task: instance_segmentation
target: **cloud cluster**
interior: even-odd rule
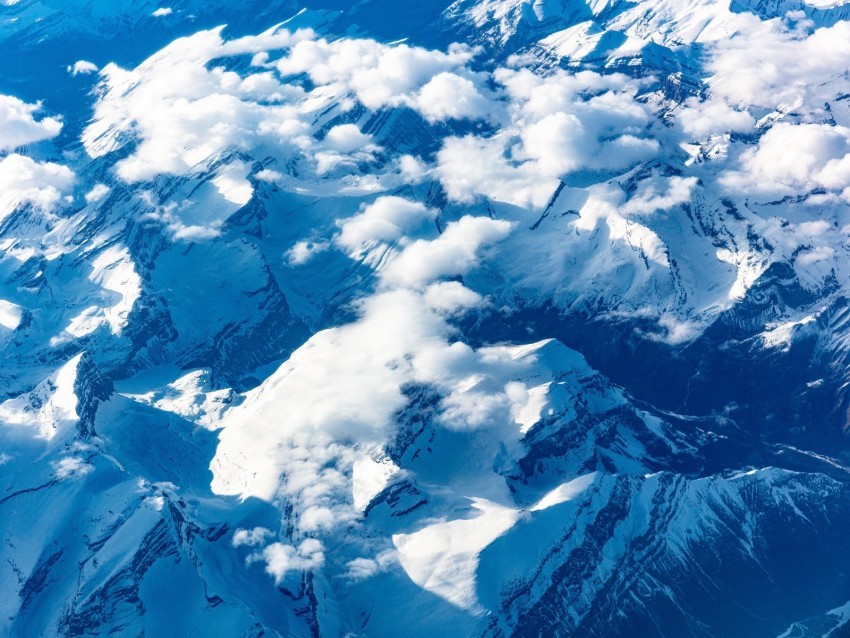
[[[280,584],[288,573],[295,571],[306,571],[321,567],[324,563],[324,556],[322,544],[314,539],[306,539],[296,546],[276,542],[268,545],[263,550],[248,557],[247,562],[265,561],[265,571],[274,578],[276,584]]]
[[[750,13],[740,16],[738,33],[729,38],[721,39],[711,47],[708,65],[709,83],[712,94],[734,105],[786,112],[798,110],[814,114],[823,114],[824,104],[836,98],[840,89],[834,80],[846,76],[848,62],[850,58],[850,22],[838,21],[835,25],[810,31],[803,25],[790,24],[786,21],[776,20],[763,21]]]
[[[636,215],[645,215],[672,208],[689,201],[698,181],[696,177],[686,177],[674,176],[667,178],[662,177],[655,173],[651,176],[638,182],[636,191],[624,205],[619,208],[622,213]]]
[[[405,106],[420,111],[430,122],[452,119],[479,119],[488,116],[488,104],[479,85],[481,80],[465,68],[476,51],[462,45],[452,45],[447,52],[432,51],[403,44],[391,46],[368,39],[343,39],[330,42],[324,39],[306,39],[294,45],[289,53],[277,62],[276,69],[285,77],[306,73],[314,83],[338,94],[353,93],[361,104],[370,109]]]
[[[65,166],[50,162],[38,162],[28,157],[16,154],[0,158],[0,221],[22,205],[29,205],[45,213],[52,211],[69,193],[75,181],[75,174]]]
[[[411,383],[434,385],[446,395],[443,406],[445,426],[460,430],[480,428],[509,413],[512,400],[504,386],[527,364],[514,361],[508,349],[493,348],[477,351],[459,341],[449,341],[455,331],[446,319],[481,299],[455,282],[436,283],[422,293],[404,289],[382,292],[363,300],[358,321],[317,333],[240,406],[227,415],[213,464],[213,488],[217,493],[251,495],[270,500],[284,498],[295,506],[296,526],[300,533],[316,534],[358,517],[353,506],[350,477],[352,466],[359,456],[381,447],[391,428],[393,415],[408,403],[402,388]]]
[[[347,563],[346,577],[355,581],[362,581],[389,570],[393,565],[398,563],[398,554],[396,550],[386,550],[376,555],[375,558],[357,558],[352,560]]]
[[[36,115],[42,108],[41,103],[29,104],[13,96],[0,95],[0,151],[9,151],[19,147],[53,138],[60,133],[63,125],[59,119],[52,117],[43,117],[36,120]]]
[[[255,546],[264,544],[267,538],[273,535],[269,529],[262,527],[257,527],[252,529],[237,529],[234,533],[231,543],[233,547],[248,546]]]
[[[773,126],[760,138],[757,146],[745,150],[740,157],[738,169],[724,174],[720,180],[726,187],[741,192],[753,192],[783,196],[795,194],[805,194],[817,189],[839,192],[845,201],[850,202],[850,128],[823,124],[796,124],[781,122]]]
[[[71,66],[67,66],[67,71],[74,77],[81,75],[89,75],[97,73],[98,69],[97,65],[87,60],[79,60]]]
[[[436,212],[417,202],[394,196],[383,196],[366,205],[355,216],[341,221],[332,243],[355,258],[380,245],[390,253],[370,263],[377,271],[378,291],[356,303],[356,321],[319,332],[293,354],[285,364],[225,417],[216,455],[212,463],[214,492],[282,501],[293,507],[295,538],[319,539],[340,526],[356,522],[364,505],[357,502],[352,476],[356,466],[380,451],[394,427],[394,416],[408,403],[404,388],[416,383],[431,386],[443,395],[438,420],[446,428],[463,431],[513,423],[513,414],[530,399],[513,379],[530,365],[530,360],[518,361],[508,347],[474,349],[457,339],[451,319],[485,303],[483,298],[459,282],[444,278],[467,274],[479,264],[483,249],[505,238],[513,226],[506,221],[468,215],[446,225],[441,234],[433,223]],[[275,575],[319,564],[295,551],[295,543],[263,557]],[[391,555],[351,562],[348,577],[361,580],[389,567]],[[247,543],[249,535],[243,534],[238,541]]]
[[[499,69],[492,75],[504,90],[506,115],[499,133],[488,137],[476,136],[446,139],[437,158],[436,174],[451,199],[466,203],[481,195],[525,207],[540,208],[545,206],[560,180],[583,170],[616,174],[658,154],[661,147],[650,131],[651,111],[635,98],[641,83],[620,74],[603,75],[586,71],[575,74],[558,71],[547,76],[540,76],[527,69]]]
[[[78,456],[66,456],[53,464],[55,474],[57,479],[62,480],[82,477],[92,472],[95,468],[84,459]]]
[[[354,123],[339,124],[319,136],[329,103],[339,116],[358,102],[369,109],[405,106],[418,111],[429,121],[481,117],[488,114],[488,102],[481,92],[479,76],[465,68],[474,54],[468,47],[452,46],[447,53],[403,45],[388,45],[365,39],[323,40],[310,30],[274,29],[263,34],[224,41],[219,30],[207,31],[177,40],[130,72],[110,63],[103,70],[94,119],[82,136],[89,155],[99,157],[120,148],[129,138],[140,140],[129,155],[115,164],[120,179],[132,183],[150,180],[161,174],[186,174],[227,153],[263,149],[282,163],[298,162],[301,179],[325,177],[338,170],[357,172],[359,164],[374,162],[378,145]],[[241,74],[216,64],[217,59],[241,55],[252,55],[254,64]],[[281,57],[270,63],[270,51]]]
[[[677,122],[686,136],[691,139],[701,140],[714,135],[720,135],[733,132],[740,132],[752,130],[757,122],[747,110],[733,108],[722,99],[714,97],[706,100],[693,97],[686,99],[683,106],[676,116]]]
[[[335,242],[353,256],[359,255],[376,242],[394,242],[418,229],[423,224],[436,218],[438,212],[418,202],[395,196],[383,196],[376,199],[373,203],[363,206],[359,214],[339,222],[341,232],[335,237]]]
[[[478,263],[480,250],[503,239],[510,233],[512,226],[510,222],[483,217],[465,216],[456,222],[449,223],[443,233],[433,240],[416,240],[404,249],[382,272],[382,278],[388,285],[417,286],[439,278],[463,275]]]
[[[120,147],[129,136],[140,140],[133,152],[116,164],[117,175],[127,182],[146,181],[160,174],[182,174],[230,149],[246,151],[263,143],[282,147],[288,143],[297,146],[308,131],[294,106],[282,103],[287,98],[298,99],[304,92],[296,87],[282,85],[267,72],[253,72],[244,77],[219,67],[207,68],[209,61],[222,56],[254,53],[266,46],[286,47],[308,35],[282,32],[224,42],[219,30],[202,32],[176,41],[132,71],[126,71],[111,63],[102,70],[103,79],[93,121],[84,131],[83,142],[91,157],[100,157]]]
[[[67,167],[53,162],[40,162],[28,156],[15,153],[5,154],[15,149],[54,138],[61,132],[63,124],[60,119],[53,117],[36,117],[42,108],[41,103],[29,104],[13,96],[0,95],[0,221],[20,207],[28,205],[43,213],[50,213],[64,199],[68,196],[75,180],[75,174]]]

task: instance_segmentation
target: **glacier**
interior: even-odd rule
[[[850,442],[850,376],[850,5],[838,0],[360,0],[0,0],[0,576],[1,636],[360,636],[781,637],[850,635]]]

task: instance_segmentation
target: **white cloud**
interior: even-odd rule
[[[696,322],[680,319],[671,314],[664,314],[659,318],[658,323],[663,331],[661,334],[651,334],[646,336],[652,339],[664,342],[670,345],[679,345],[693,340],[702,332],[702,326]]]
[[[219,67],[207,68],[208,61],[223,55],[255,52],[265,46],[283,47],[305,36],[284,31],[224,42],[216,29],[176,41],[132,71],[126,71],[111,64],[103,69],[101,95],[95,107],[95,118],[84,132],[83,139],[87,152],[95,158],[117,149],[130,132],[141,141],[133,153],[116,164],[118,176],[128,182],[146,181],[160,174],[182,174],[228,150],[246,150],[265,143],[284,155],[301,144],[308,144],[308,130],[295,107],[273,103],[287,96],[297,98],[304,93],[299,87],[283,86],[266,73],[244,77]]]
[[[417,240],[404,249],[382,272],[382,279],[390,284],[411,286],[429,282],[442,277],[461,275],[465,274],[477,264],[480,249],[497,242],[509,234],[512,227],[510,222],[482,217],[465,216],[458,221],[448,224],[444,232],[434,240]]]
[[[171,15],[173,12],[172,8],[168,7],[161,7],[152,12],[152,17],[161,17]]]
[[[423,300],[427,307],[439,313],[446,313],[453,314],[461,311],[483,306],[485,301],[481,296],[458,282],[451,281],[447,282],[440,282],[429,285],[424,291]]]
[[[41,110],[41,103],[28,104],[13,96],[0,95],[0,151],[8,151],[18,147],[53,138],[60,133],[63,125],[59,119],[46,116],[37,121],[34,115]]]
[[[354,124],[343,124],[331,128],[324,139],[324,144],[333,150],[343,153],[351,153],[361,149],[372,144],[373,139],[371,135],[367,135],[362,133],[359,127]]]
[[[269,529],[262,527],[257,527],[252,529],[238,529],[234,532],[231,543],[233,547],[247,546],[251,547],[264,544],[267,538],[273,535]]]
[[[297,266],[305,264],[311,260],[315,255],[325,251],[330,247],[330,243],[323,241],[313,241],[304,240],[296,242],[285,254],[284,258],[287,263],[292,266]]]
[[[634,99],[640,83],[619,74],[604,76],[589,72],[570,74],[559,71],[547,77],[538,76],[526,69],[518,71],[499,68],[492,76],[503,86],[508,100],[502,130],[488,138],[473,136],[446,139],[437,157],[436,174],[450,199],[467,203],[479,195],[538,210],[547,204],[560,179],[580,171],[620,172],[657,155],[661,148],[649,129],[652,117],[647,107]]]
[[[761,137],[757,147],[747,149],[741,154],[738,170],[725,173],[721,177],[721,183],[728,188],[744,192],[753,191],[778,195],[804,194],[819,188],[841,192],[850,187],[850,128],[820,124],[794,124],[782,122],[776,124]]]
[[[684,106],[676,115],[676,120],[686,135],[694,139],[703,139],[712,135],[716,135],[739,131],[745,131],[752,130],[756,123],[754,118],[745,110],[734,109],[721,99],[711,99],[703,101],[698,98],[692,97],[685,101]]]
[[[583,121],[575,113],[554,113],[530,125],[521,132],[523,145],[515,154],[520,159],[530,159],[536,161],[536,168],[544,175],[561,176],[583,168],[602,169],[616,171],[628,168],[657,154],[659,150],[659,143],[653,139],[637,137],[631,134],[617,134],[621,130],[615,124],[596,128],[597,121]]]
[[[364,39],[343,39],[328,43],[307,29],[293,33],[277,28],[262,34],[224,42],[220,28],[177,40],[130,72],[111,64],[104,68],[94,119],[83,134],[84,147],[92,157],[100,157],[119,148],[130,138],[140,141],[130,154],[116,163],[116,172],[122,180],[132,183],[150,180],[161,174],[187,174],[228,153],[258,150],[294,167],[290,174],[301,180],[320,180],[324,189],[333,183],[334,171],[359,174],[361,165],[377,163],[375,141],[352,123],[333,127],[321,141],[316,139],[327,104],[338,103],[340,112],[353,107],[356,99],[370,109],[403,106],[421,110],[428,118],[461,117],[468,109],[484,110],[484,98],[477,94],[479,77],[465,68],[473,53],[468,47],[452,46],[447,53],[403,45],[387,45]],[[263,70],[231,71],[211,63],[218,58],[250,53]],[[391,157],[384,170],[397,175],[404,167]],[[442,93],[452,88],[462,91],[449,104]],[[273,66],[268,63],[268,51],[284,52]],[[371,181],[377,180],[383,166],[370,165]]]
[[[85,196],[86,202],[90,204],[101,200],[112,190],[107,186],[98,182]]]
[[[344,91],[351,91],[364,106],[373,110],[388,106],[417,106],[417,92],[435,76],[441,73],[462,69],[474,54],[468,47],[454,45],[445,53],[405,45],[385,45],[369,39],[343,39],[330,42],[323,39],[309,39],[296,44],[288,55],[278,62],[277,67],[282,75],[308,74],[313,82],[323,86],[332,85]]]
[[[639,182],[637,191],[621,209],[624,214],[649,214],[661,210],[668,210],[677,205],[687,202],[691,199],[692,192],[698,181],[696,177],[683,177],[675,176],[664,178],[656,174]]]
[[[69,191],[75,180],[75,174],[65,166],[48,162],[40,163],[22,155],[12,154],[0,159],[0,221],[21,205],[30,205],[45,213],[51,212]]]
[[[221,235],[220,229],[209,225],[187,225],[179,224],[174,227],[172,236],[175,241],[198,242],[202,242],[214,239]]]
[[[478,302],[475,293],[464,294],[456,284],[450,288],[422,293],[400,289],[382,292],[361,301],[358,321],[317,333],[224,420],[219,445],[211,467],[214,477],[212,485],[216,493],[250,495],[269,500],[282,493],[295,508],[294,524],[300,531],[319,532],[353,521],[360,515],[352,500],[351,476],[353,464],[366,451],[379,448],[393,423],[393,415],[408,402],[401,388],[410,382],[436,384],[448,397],[457,392],[498,394],[507,383],[500,376],[528,364],[514,361],[508,349],[474,350],[465,344],[447,341],[453,330],[446,317]],[[450,425],[458,430],[483,426],[477,407],[462,399],[450,399],[444,406],[451,411]],[[449,310],[450,297],[457,299],[461,307]]]
[[[841,20],[831,27],[820,28],[810,33],[797,28],[791,28],[780,20],[763,21],[750,14],[740,16],[738,33],[729,38],[721,39],[709,49],[708,69],[713,74],[709,81],[713,95],[723,98],[736,105],[786,111],[793,109],[813,113],[823,113],[823,104],[836,96],[837,86],[829,81],[845,76],[850,55],[850,23]]]
[[[421,159],[411,155],[406,154],[398,158],[399,170],[403,180],[407,183],[412,184],[420,183],[424,178],[428,171],[427,165]]]
[[[395,549],[383,551],[373,558],[357,558],[352,560],[347,563],[346,577],[354,581],[362,581],[389,570],[394,565],[398,563],[398,553]]]
[[[266,564],[265,571],[274,578],[276,584],[280,584],[289,572],[300,572],[318,569],[324,564],[324,556],[322,543],[314,539],[306,539],[296,546],[276,542],[265,547],[261,553],[253,554],[249,557],[248,562],[264,561]]]
[[[86,60],[79,60],[67,69],[70,74],[75,77],[81,75],[88,75],[99,72],[96,64]]]
[[[474,83],[469,79],[450,72],[443,72],[436,75],[426,84],[422,87],[415,99],[416,108],[430,122],[442,121],[446,120],[481,119],[487,118],[493,107],[493,103],[482,95]]]
[[[282,173],[272,169],[262,169],[256,173],[254,177],[259,180],[264,182],[271,183],[275,183],[281,181],[284,177]]]
[[[95,470],[93,466],[80,457],[68,456],[61,459],[57,462],[53,463],[54,471],[57,479],[61,480],[84,476]]]
[[[534,208],[543,208],[558,185],[558,179],[553,176],[546,176],[537,171],[535,166],[529,163],[516,165],[505,157],[505,140],[500,138],[490,139],[473,136],[468,136],[461,138],[449,138],[444,141],[442,149],[438,152],[436,174],[450,199],[461,202],[472,202],[476,196],[484,196],[496,200]]]
[[[436,218],[438,212],[420,203],[394,196],[383,196],[378,198],[371,204],[362,206],[360,214],[338,222],[342,232],[336,237],[336,243],[346,249],[352,254],[357,254],[375,242],[393,242],[417,229],[424,223]]]
[[[505,237],[512,224],[487,217],[465,217],[448,225],[443,233],[431,239],[410,240],[409,233],[436,214],[422,205],[397,197],[383,197],[363,207],[358,215],[342,222],[337,243],[355,250],[370,241],[397,241],[405,247],[387,269],[376,263],[384,288],[359,302],[356,322],[319,332],[293,354],[285,364],[225,418],[219,446],[211,466],[214,475],[213,488],[217,493],[251,495],[270,500],[282,495],[294,508],[294,526],[299,532],[320,535],[357,520],[363,507],[352,484],[355,466],[371,451],[378,451],[393,423],[393,415],[408,402],[402,389],[409,383],[433,384],[444,394],[441,423],[455,430],[470,430],[494,425],[498,419],[511,421],[516,401],[505,377],[527,367],[529,361],[517,362],[508,348],[491,348],[478,351],[450,339],[454,331],[447,319],[484,303],[482,297],[457,282],[433,281],[441,277],[465,273],[477,264],[480,249]],[[380,567],[364,561],[351,566],[361,576]],[[279,564],[289,564],[293,550],[278,551]]]
[[[831,260],[835,256],[835,251],[832,247],[826,246],[816,246],[803,252],[796,258],[795,265],[806,266],[823,261]]]

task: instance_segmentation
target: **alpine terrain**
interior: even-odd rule
[[[800,638],[850,636],[850,3],[833,0],[0,0],[0,637],[402,637]]]

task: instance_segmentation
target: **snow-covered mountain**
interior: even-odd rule
[[[841,636],[850,631],[850,445],[848,441],[850,323],[850,4],[823,1],[606,0],[306,1],[0,0],[0,423],[0,636],[553,636],[718,637]]]

